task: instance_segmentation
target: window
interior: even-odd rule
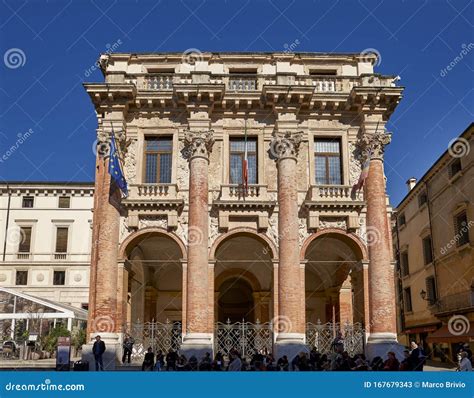
[[[437,298],[435,279],[433,276],[431,276],[427,278],[426,277],[425,281],[427,293],[427,298],[430,304],[432,305],[436,302]]]
[[[20,253],[30,253],[31,245],[31,237],[32,227],[20,227],[20,231],[21,239],[19,244],[18,251]]]
[[[54,271],[53,276],[53,285],[65,285],[65,271]]]
[[[316,184],[321,185],[338,185],[342,184],[341,159],[341,147],[339,139],[315,139],[315,160]]]
[[[245,138],[230,138],[230,161],[229,180],[230,184],[237,184],[239,185],[243,183],[243,164],[245,157]],[[257,142],[256,138],[247,138],[247,148],[248,170],[248,184],[257,184]]]
[[[56,242],[55,253],[65,253],[67,252],[68,240],[68,227],[57,227],[56,234]]]
[[[462,170],[461,162],[460,158],[456,158],[450,163],[449,168],[449,174],[450,178],[454,176],[459,172]]]
[[[419,207],[420,207],[427,203],[427,195],[426,191],[421,193],[420,193],[418,197],[418,201]]]
[[[28,275],[28,271],[21,271],[17,270],[16,273],[16,282],[15,280],[16,285],[27,285]]]
[[[89,304],[87,303],[81,303],[81,308],[85,310],[88,310],[89,308]]]
[[[61,208],[70,208],[70,197],[59,197],[58,207]]]
[[[401,214],[398,219],[399,224],[400,226],[404,226],[406,223],[406,219],[405,214]]]
[[[335,70],[313,69],[309,71],[310,76],[311,75],[322,76],[335,76],[337,75],[337,71]]]
[[[24,196],[22,199],[22,207],[25,208],[33,208],[34,202],[34,197],[30,196]]]
[[[172,139],[169,137],[147,137],[145,141],[145,183],[171,183],[172,151]]]
[[[401,253],[400,258],[401,266],[401,270],[402,276],[406,276],[409,275],[409,264],[408,251],[405,251]]]
[[[432,245],[431,236],[426,236],[428,237],[423,238],[422,243],[423,247],[424,261],[425,265],[431,263],[433,259],[432,254]]]
[[[458,247],[463,245],[469,243],[470,240],[469,235],[469,225],[466,211],[463,211],[455,216],[454,224],[455,226],[455,233]]]
[[[404,289],[404,295],[405,309],[407,312],[411,312],[413,310],[412,306],[411,289],[410,287]]]

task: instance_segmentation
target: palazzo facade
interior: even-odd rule
[[[105,82],[84,84],[98,115],[97,150],[88,330],[119,344],[125,326],[141,322],[181,322],[182,350],[192,352],[213,349],[216,322],[269,322],[272,326],[273,348],[279,355],[299,349],[305,345],[307,323],[358,323],[366,330],[369,345],[396,343],[394,264],[389,223],[391,212],[385,189],[382,152],[391,139],[384,127],[401,98],[402,88],[395,85],[396,77],[374,74],[375,54],[260,53],[203,53],[108,54],[99,59]],[[111,180],[108,171],[108,150],[111,134],[115,134],[130,194],[118,204],[111,200]],[[370,152],[370,169],[362,191],[351,192],[358,179]],[[248,187],[243,184],[243,160],[248,159]]]

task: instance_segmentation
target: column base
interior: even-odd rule
[[[120,339],[120,335],[117,333],[94,333],[91,341],[86,344],[82,346],[82,361],[86,361],[89,362],[89,370],[94,372],[95,368],[95,361],[94,356],[92,352],[93,345],[95,341],[95,336],[100,335],[106,346],[106,350],[103,355],[103,362],[104,370],[115,370],[121,354],[122,353]]]
[[[186,356],[187,360],[189,360],[191,356],[195,356],[199,362],[202,360],[206,353],[210,353],[212,358],[213,354],[213,333],[187,333],[183,338],[183,342],[180,348],[179,353]]]
[[[402,361],[404,357],[404,351],[406,347],[397,342],[397,335],[393,333],[371,333],[368,338],[365,351],[367,359],[371,361],[377,356],[381,357],[385,361],[387,358],[387,353],[391,351],[394,352],[398,360]]]
[[[301,333],[279,333],[276,338],[274,346],[274,357],[276,361],[280,358],[286,355],[291,367],[291,363],[296,356],[302,352],[309,353],[309,349],[305,342],[305,334]]]

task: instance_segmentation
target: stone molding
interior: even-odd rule
[[[303,136],[303,132],[300,131],[296,132],[289,132],[291,131],[281,132],[275,131],[270,145],[270,153],[272,157],[278,161],[287,158],[291,158],[297,160],[299,149]]]

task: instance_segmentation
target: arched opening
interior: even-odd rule
[[[365,252],[359,241],[345,232],[333,231],[325,233],[319,233],[309,239],[303,246],[304,250],[302,254],[306,260],[305,275],[306,321],[313,323],[319,322],[323,323],[332,322],[343,324],[357,322],[364,323],[365,316],[363,270],[361,261],[365,256]]]
[[[238,277],[229,279],[222,283],[219,289],[218,302],[217,304],[218,310],[217,318],[219,322],[226,322],[230,321],[231,323],[240,322],[243,320],[254,322],[254,307],[253,290],[249,283],[243,279]]]
[[[273,317],[273,266],[272,259],[273,251],[269,247],[266,241],[256,233],[246,232],[233,232],[221,240],[215,249],[215,311],[216,321],[225,322],[229,319],[233,322],[240,322],[244,320],[248,322],[267,322]]]
[[[144,232],[140,230],[134,238],[127,241],[123,251],[126,267],[128,271],[127,308],[126,320],[131,323],[156,321],[161,322],[182,320],[182,285],[183,281],[182,260],[185,255],[176,237],[170,235],[165,232],[154,230]]]

